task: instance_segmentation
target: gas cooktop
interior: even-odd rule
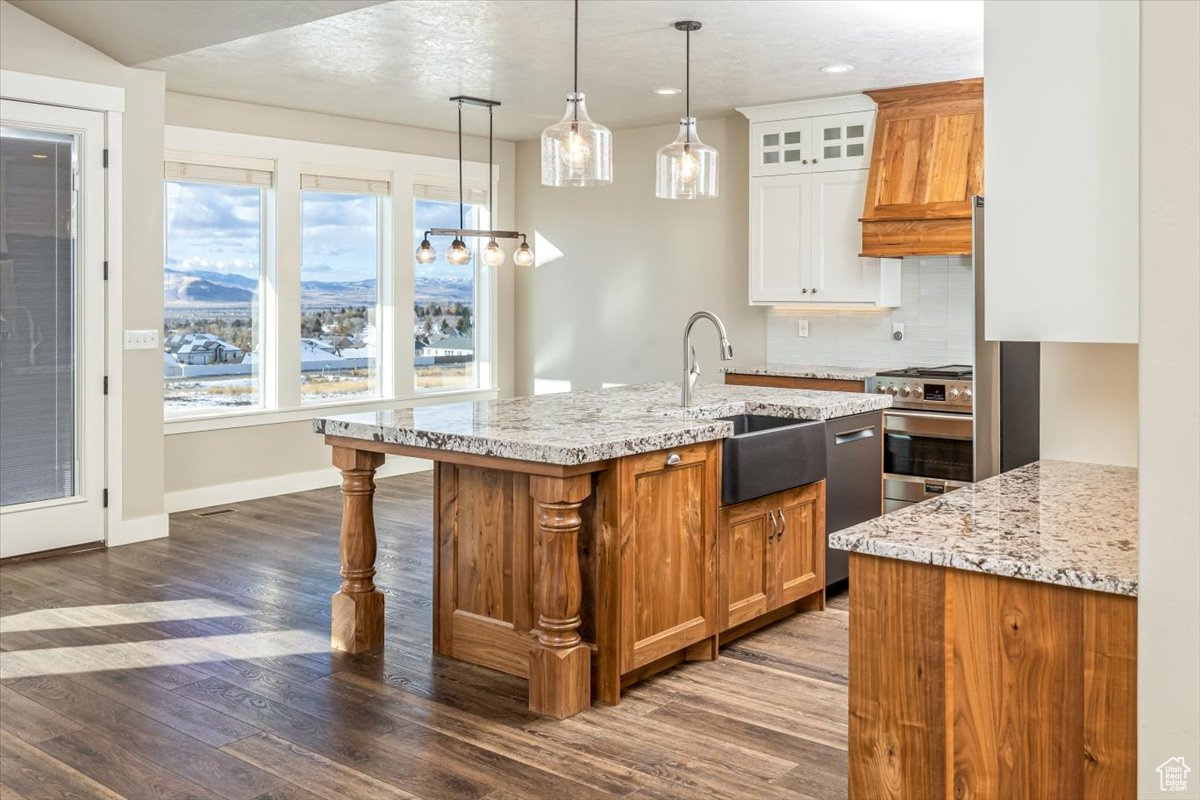
[[[940,378],[954,380],[969,380],[972,376],[972,367],[967,365],[948,365],[939,367],[916,367],[876,372],[878,377],[918,378]]]

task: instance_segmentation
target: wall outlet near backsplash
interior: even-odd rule
[[[807,319],[797,320],[797,333],[798,337],[805,338],[809,337],[809,322]]]
[[[904,323],[900,322],[892,322],[892,339],[897,342],[903,341],[904,337]]]
[[[813,364],[878,369],[973,363],[974,344],[974,284],[970,257],[938,257],[903,258],[901,277],[901,305],[893,309],[820,309],[784,306],[770,307],[767,316],[767,360],[772,363]],[[897,325],[904,335],[899,341],[892,336]],[[809,324],[809,336],[800,333],[802,322]]]

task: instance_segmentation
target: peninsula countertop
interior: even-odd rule
[[[734,431],[731,423],[718,418],[746,413],[807,420],[826,420],[890,407],[891,397],[856,393],[705,384],[696,386],[692,408],[679,407],[679,384],[659,383],[494,400],[396,409],[319,418],[312,421],[315,433],[438,450],[571,466],[729,437]]]
[[[944,495],[831,534],[828,545],[842,550],[1033,581],[1136,597],[1138,589],[1137,523],[1137,469],[1044,459]]]
[[[722,371],[729,374],[818,379],[827,380],[864,381],[876,375],[882,368],[866,368],[824,365],[802,364],[792,364],[773,362],[727,368]]]

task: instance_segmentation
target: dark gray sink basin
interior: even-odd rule
[[[722,503],[727,505],[793,488],[824,479],[826,475],[825,423],[821,421],[808,421],[757,415],[744,414],[724,419],[734,424],[734,434],[724,440],[722,480]]]

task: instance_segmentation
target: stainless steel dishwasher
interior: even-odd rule
[[[827,481],[826,486],[826,533],[831,533],[881,515],[883,499],[882,485],[883,467],[883,413],[876,411],[828,420],[826,426]],[[848,578],[849,553],[826,546],[826,586]]]

